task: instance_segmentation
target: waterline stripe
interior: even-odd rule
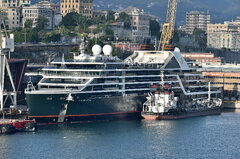
[[[69,117],[82,116],[93,116],[108,115],[122,114],[133,113],[139,113],[142,111],[131,111],[127,112],[122,112],[108,113],[93,114],[89,114],[75,115],[65,115],[65,117]],[[49,117],[59,117],[59,115],[49,115],[47,116],[29,116],[29,118],[34,118]]]

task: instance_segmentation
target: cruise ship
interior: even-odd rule
[[[112,46],[106,45],[102,48],[98,45],[93,46],[91,55],[85,54],[85,45],[82,41],[78,54],[74,54],[72,59],[65,59],[63,55],[62,58],[54,60],[47,66],[42,69],[43,77],[37,85],[33,86],[30,81],[25,91],[27,103],[29,108],[29,118],[34,119],[41,124],[72,122],[86,122],[98,120],[110,120],[120,118],[141,118],[142,105],[146,100],[146,95],[150,92],[154,85],[159,85],[161,78],[161,72],[164,72],[164,81],[171,84],[176,96],[180,97],[180,103],[184,104],[186,100],[190,101],[194,99],[204,99],[208,98],[208,86],[198,69],[191,63],[187,63],[181,55],[180,51],[177,47],[174,51],[136,51],[130,56],[124,60],[121,60],[117,57],[112,56]],[[217,88],[211,88],[211,96],[221,96],[221,91]]]

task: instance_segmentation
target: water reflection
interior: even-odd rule
[[[8,153],[8,149],[10,149],[10,147],[8,146],[10,146],[8,142],[8,136],[4,135],[3,135],[1,136],[0,137],[0,151],[1,157],[5,158],[9,158]]]
[[[239,121],[240,117],[239,113],[224,113],[219,116],[210,116],[179,120],[167,121],[156,121],[136,120],[116,121],[76,124],[52,125],[39,127],[39,131],[35,133],[20,133],[8,136],[6,135],[0,136],[0,152],[4,158],[104,158],[165,158],[237,158],[240,153],[238,146],[240,141],[239,137],[240,127]]]
[[[225,113],[232,112],[236,113],[240,113],[240,109],[223,109],[224,114]]]

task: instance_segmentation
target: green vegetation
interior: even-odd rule
[[[172,43],[181,49],[182,51],[187,52],[194,50],[198,50],[198,52],[206,52],[207,48],[207,35],[204,30],[199,29],[195,29],[193,32],[193,34],[187,34],[186,32],[176,29],[175,30],[174,35],[172,41]],[[187,46],[186,47],[183,43],[184,46],[182,46],[180,42],[180,38],[185,38],[189,40],[191,40],[192,43]]]
[[[198,44],[201,48],[206,48],[207,46],[207,36],[206,32],[200,29],[194,29],[193,34],[193,36]]]
[[[110,10],[109,9],[107,16],[107,21],[111,22],[112,21],[113,23],[114,19],[114,16],[115,12]]]
[[[47,18],[40,16],[37,20],[35,25],[36,25],[35,29],[38,31],[41,31],[46,30],[48,25],[49,21]]]
[[[61,34],[52,32],[48,35],[47,34],[46,42],[57,42],[61,40]]]
[[[27,19],[25,23],[26,24],[24,24],[26,29],[31,29],[33,25],[33,20]]]
[[[150,32],[151,36],[155,36],[159,38],[160,38],[160,24],[155,20],[151,20],[150,23]]]
[[[130,24],[130,16],[124,12],[121,12],[119,15],[118,19],[116,20],[119,22],[124,22],[124,27],[126,28],[130,28],[131,24],[130,26],[131,22]]]
[[[173,37],[172,42],[174,45],[179,46],[180,44],[180,37],[191,36],[189,35],[185,32],[177,29],[178,28],[175,28]]]
[[[114,22],[114,13],[116,13],[112,11],[108,11],[108,13],[106,17],[93,18],[88,18],[74,12],[68,13],[63,19],[60,25],[58,26],[53,30],[48,30],[47,26],[48,26],[49,21],[47,18],[43,17],[39,17],[39,20],[38,18],[35,24],[34,24],[32,20],[27,20],[25,23],[25,27],[23,28],[18,28],[13,31],[15,35],[15,42],[19,43],[26,42],[36,43],[41,42],[57,42],[61,41],[62,37],[64,37],[64,39],[71,39],[71,37],[76,37],[80,38],[83,37],[87,37],[89,33],[96,34],[94,35],[99,34],[98,36],[102,40],[106,41],[107,40],[112,40],[114,39],[114,35],[112,30],[110,29],[108,25],[113,22]],[[90,29],[91,26],[93,26],[93,30]]]
[[[119,18],[115,20],[114,17],[115,11],[108,11],[106,16],[90,18],[85,17],[75,12],[68,13],[67,15],[63,17],[61,24],[53,30],[48,30],[48,26],[49,20],[44,17],[39,17],[35,23],[30,20],[26,20],[24,28],[19,28],[13,31],[15,34],[15,41],[19,43],[26,42],[32,43],[45,42],[49,43],[50,42],[60,42],[62,39],[65,43],[69,41],[73,38],[80,38],[84,37],[89,38],[97,38],[103,41],[110,41],[114,40],[114,32],[110,28],[109,24],[111,24],[114,22],[124,22],[124,28],[130,28],[131,26],[130,16],[123,12],[119,14]],[[150,31],[153,36],[158,36],[160,35],[159,31],[160,29],[158,21],[150,21]]]

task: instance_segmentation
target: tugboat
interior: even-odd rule
[[[8,134],[16,132],[32,132],[36,131],[37,127],[36,126],[36,122],[33,120],[29,120],[13,119],[0,119],[0,134]]]
[[[165,120],[180,119],[194,117],[212,115],[217,115],[221,114],[221,108],[222,100],[219,98],[211,98],[210,86],[210,82],[209,85],[209,93],[208,98],[204,99],[185,98],[181,96],[180,97],[176,97],[172,88],[171,84],[164,83],[164,76],[162,72],[161,79],[161,86],[157,88],[157,90],[153,93],[148,93],[147,101],[143,104],[143,110],[141,113],[142,117],[147,120]],[[182,97],[183,99],[179,98]]]

